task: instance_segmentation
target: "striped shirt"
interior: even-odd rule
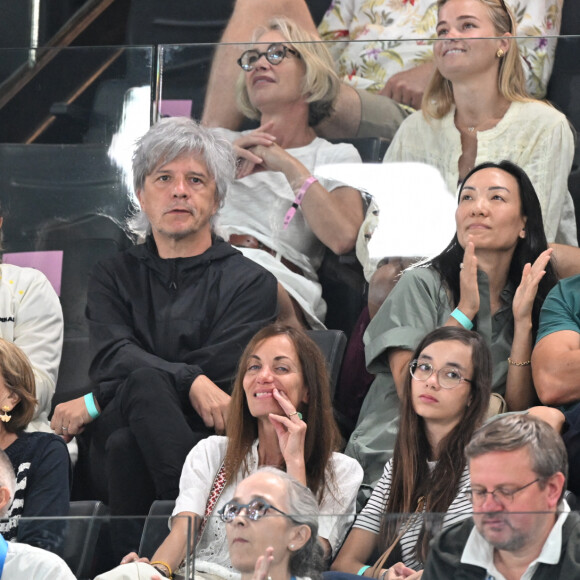
[[[366,530],[378,535],[380,531],[381,523],[392,483],[392,459],[385,466],[383,474],[368,501],[354,523],[354,527]],[[421,531],[424,518],[428,528],[431,521],[437,526],[431,533],[438,533],[439,519],[435,514],[432,519],[423,517],[417,517],[401,539],[400,545],[402,552],[402,560],[404,564],[414,570],[423,569],[423,564],[419,562],[415,553],[415,547]],[[460,479],[457,494],[443,518],[441,530],[471,516],[472,512],[472,506],[468,498],[464,497],[460,492],[470,484],[469,472],[466,466]],[[434,468],[436,462],[429,462],[430,469]],[[379,553],[381,553],[388,546],[382,546]]]

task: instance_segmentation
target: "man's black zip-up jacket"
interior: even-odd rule
[[[217,236],[213,236],[211,247],[201,255],[187,258],[163,259],[159,257],[152,235],[145,242],[98,263],[93,270],[89,282],[87,316],[89,321],[91,358],[90,378],[96,385],[93,392],[102,409],[113,399],[117,387],[132,371],[146,367],[164,370],[174,376],[176,389],[187,397],[192,382],[201,374],[205,375],[226,392],[230,392],[238,360],[245,346],[256,332],[275,318],[277,305],[277,283],[275,277]]]

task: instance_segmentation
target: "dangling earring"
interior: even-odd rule
[[[498,59],[501,59],[504,55],[505,54],[503,50],[501,48],[497,50],[496,55]]]
[[[5,423],[9,422],[10,421],[12,417],[7,413],[12,410],[9,406],[5,405],[2,408],[3,414],[0,415],[0,420]]]

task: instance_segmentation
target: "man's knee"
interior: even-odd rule
[[[134,435],[129,427],[124,427],[114,431],[108,438],[107,440],[105,449],[107,454],[107,458],[113,460],[108,463],[120,465],[119,460],[124,460],[127,455],[131,455],[136,452],[139,453],[139,448]],[[126,462],[122,461],[123,466]]]
[[[127,404],[133,406],[136,404],[141,403],[154,405],[167,397],[177,397],[172,378],[167,372],[158,369],[146,368],[142,368],[131,372],[120,386],[116,395],[119,399],[121,409],[125,408]]]

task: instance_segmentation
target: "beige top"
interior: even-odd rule
[[[477,153],[475,164],[508,160],[522,167],[532,181],[540,201],[546,236],[549,242],[556,242],[578,246],[573,202],[568,190],[568,176],[572,166],[574,154],[574,138],[566,117],[555,109],[541,102],[532,102],[513,102],[500,122],[493,129],[477,132]],[[455,107],[445,117],[428,121],[419,110],[403,122],[385,156],[384,162],[405,161],[423,162],[436,167],[442,174],[451,192],[456,191],[459,179],[458,160],[462,153],[460,133],[454,123]]]

